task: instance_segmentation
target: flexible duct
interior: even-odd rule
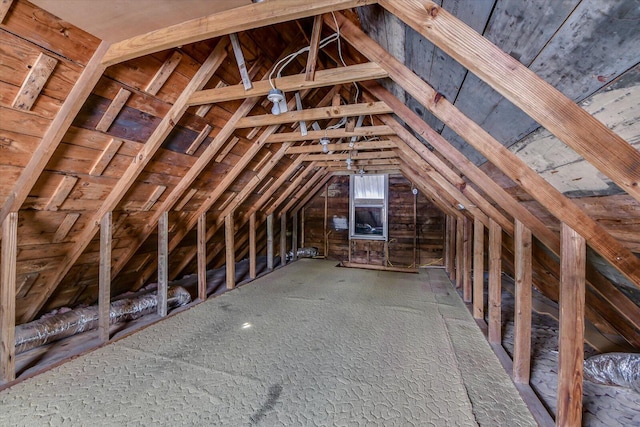
[[[15,338],[16,354],[83,332],[89,331],[98,328],[99,310],[98,305],[76,309],[68,312],[37,320],[17,326],[15,330]],[[137,319],[147,314],[155,312],[157,308],[157,294],[147,294],[138,297],[113,301],[110,306],[110,324]],[[167,300],[168,309],[179,307],[191,303],[191,296],[183,287],[173,286],[168,289]]]
[[[584,363],[584,373],[585,379],[597,384],[612,385],[633,389],[640,394],[640,354],[630,353],[605,353],[588,358]]]

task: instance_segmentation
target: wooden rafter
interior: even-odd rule
[[[380,4],[476,75],[573,149],[635,199],[640,201],[640,153],[626,141],[533,72],[431,0],[382,0]]]
[[[292,196],[290,195],[286,198],[287,202],[280,212],[281,215],[286,215],[290,210],[304,194],[308,193],[311,188],[324,176],[326,172],[321,169],[314,173],[312,177],[307,180]],[[300,183],[302,183],[303,179]]]
[[[314,18],[314,20],[310,42],[310,49],[308,54],[307,65],[305,75],[305,80],[309,81],[313,81],[315,77],[316,68],[316,64],[319,51],[319,44],[321,35],[322,25],[322,17],[323,16],[319,15]]]
[[[329,86],[357,81],[369,80],[387,77],[387,73],[374,63],[366,63],[345,67],[341,67],[317,71],[314,81],[305,81],[303,74],[281,77],[273,80],[275,86],[285,92]],[[253,89],[245,90],[243,85],[237,85],[205,90],[194,93],[189,101],[189,105],[198,105],[228,101],[258,96],[266,96],[272,88],[268,81],[253,82]]]
[[[103,61],[105,65],[110,65],[152,53],[228,34],[266,26],[338,10],[375,3],[373,0],[317,0],[310,2],[303,0],[271,0],[267,2],[254,4],[225,11],[205,17],[195,19],[141,35],[130,38],[114,44],[109,50]]]
[[[338,138],[349,138],[354,136],[363,137],[381,137],[395,134],[395,132],[387,126],[370,126],[364,127],[355,128],[353,132],[348,132],[344,129],[333,129],[317,131],[308,131],[307,135],[303,136],[298,132],[294,132],[278,133],[271,136],[267,139],[266,143],[295,142],[317,140],[323,137],[327,137],[331,139]]]
[[[76,242],[67,254],[65,260],[42,288],[41,292],[34,296],[24,317],[24,321],[31,320],[44,305],[57,286],[68,272],[89,244],[97,232],[100,221],[107,212],[113,211],[156,152],[187,109],[187,100],[193,92],[200,89],[208,82],[227,55],[226,49],[228,40],[221,40],[203,64],[149,138],[100,207],[94,214],[91,220],[87,221],[87,225],[80,235],[76,237]]]

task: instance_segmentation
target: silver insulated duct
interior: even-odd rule
[[[15,339],[16,355],[32,349],[79,333],[96,329],[98,325],[98,305],[76,309],[68,312],[37,320],[17,326],[15,330]],[[110,308],[110,324],[137,319],[147,314],[157,311],[157,294],[147,294],[133,298],[118,300],[111,303]],[[178,285],[168,288],[167,305],[169,309],[179,307],[191,303],[191,297],[188,291]]]

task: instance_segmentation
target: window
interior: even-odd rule
[[[387,218],[388,182],[388,175],[351,175],[350,188],[350,237],[356,239],[386,240],[388,235]]]

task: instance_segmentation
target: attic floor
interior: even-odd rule
[[[12,387],[0,393],[0,425],[8,425],[178,425],[416,425],[470,425],[513,426],[536,425],[509,378],[441,269],[430,269],[417,274],[409,274],[336,268],[336,261],[301,260],[250,283]]]

